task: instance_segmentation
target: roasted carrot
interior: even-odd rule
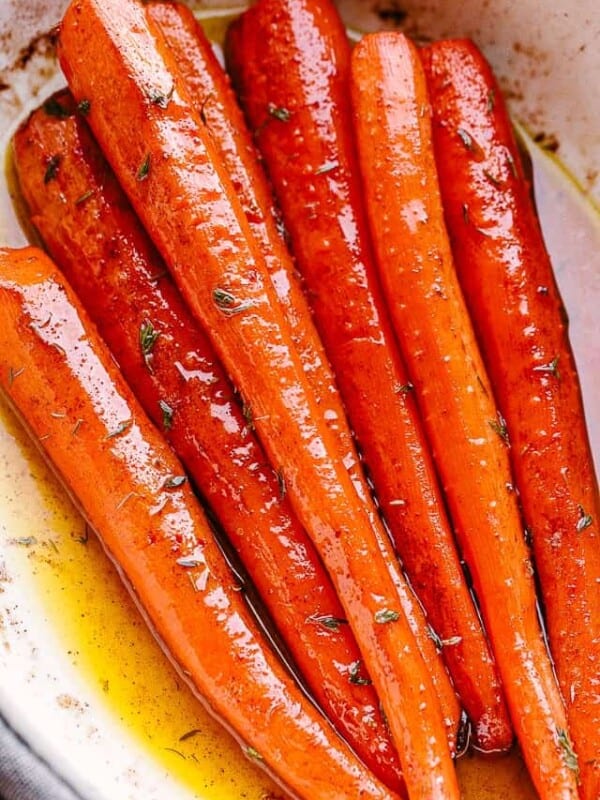
[[[433,110],[433,135],[442,196],[457,269],[510,440],[510,455],[525,519],[532,536],[533,550],[544,603],[550,646],[565,701],[570,730],[579,760],[582,799],[596,800],[600,795],[600,502],[587,433],[578,378],[568,336],[568,324],[530,194],[504,100],[489,65],[473,43],[463,40],[438,43],[425,51],[424,57]]]
[[[321,407],[321,414],[328,424],[338,435],[347,466],[355,459],[354,446],[345,421],[345,414],[326,355],[311,317],[298,275],[283,237],[282,221],[242,112],[238,105],[227,75],[217,58],[210,42],[190,9],[181,3],[159,0],[146,5],[146,14],[159,28],[176,61],[195,108],[205,125],[214,146],[224,164],[240,201],[253,234],[261,250],[278,298],[290,323],[292,339],[301,358],[307,378]]]
[[[141,5],[133,0],[76,0],[68,7],[59,34],[59,58],[77,102],[85,102],[90,125],[127,194],[166,262],[194,315],[201,321],[223,363],[251,409],[257,433],[270,460],[279,473],[296,514],[314,542],[333,581],[386,714],[398,752],[409,795],[414,797],[453,798],[459,796],[438,698],[398,599],[398,594],[367,513],[339,457],[334,437],[320,418],[284,316],[238,198],[181,81],[169,51],[153,36]],[[151,102],[156,90],[170,97],[165,105]]]
[[[210,43],[190,10],[178,2],[154,2],[146,5],[146,13],[158,24],[168,47],[172,51],[196,109],[210,132],[210,137],[228,172],[254,235],[261,249],[278,297],[291,324],[293,341],[299,353],[308,382],[315,395],[321,416],[336,435],[340,453],[357,489],[371,508],[370,496],[329,364],[313,322],[309,307],[298,280],[298,275],[278,228],[279,214],[249,131],[226,74],[217,60]],[[397,577],[396,581],[403,609],[409,619],[420,650],[432,675],[447,726],[451,751],[455,751],[460,712],[455,693],[448,679],[419,606],[403,581]],[[381,545],[390,563],[395,562],[387,537],[376,515],[372,510],[372,521],[377,527]],[[447,626],[435,639],[455,648],[455,659],[460,659],[462,642],[456,645],[458,636],[451,637]],[[477,663],[484,676],[476,675],[476,682],[485,684],[486,660],[490,654],[478,653]],[[494,729],[495,720],[487,718],[483,709],[484,729]],[[441,607],[439,595],[435,607]]]
[[[132,594],[184,677],[213,714],[219,717],[239,739],[247,756],[268,769],[295,796],[305,798],[390,798],[394,796],[371,776],[286,675],[253,623],[191,489],[182,480],[183,468],[130,393],[105,346],[60,273],[42,252],[28,247],[20,251],[0,250],[0,387],[62,479],[117,566]]]
[[[233,396],[233,390],[206,336],[199,330],[172,283],[162,261],[145,234],[67,91],[52,96],[14,135],[13,148],[19,182],[36,229],[118,361],[124,375],[148,415],[163,432],[236,549],[315,699],[366,765],[387,785],[399,790],[402,785],[398,760],[358,649],[330,580],[307,536],[292,513],[277,478],[252,433],[252,419],[245,419]],[[61,166],[51,181],[44,181],[48,164],[59,157]]]
[[[402,563],[442,644],[444,657],[466,711],[473,722],[477,745],[489,751],[509,748],[513,733],[492,658],[464,577],[406,371],[400,357],[376,275],[359,180],[348,93],[350,46],[334,5],[320,0],[261,0],[235,23],[229,34],[227,52],[240,97],[279,198],[293,250],[355,432]],[[279,119],[272,109],[280,109]]]
[[[577,783],[566,727],[565,712],[540,629],[532,571],[512,481],[507,449],[499,428],[498,413],[456,275],[444,222],[431,138],[431,117],[425,77],[416,48],[403,34],[386,33],[365,37],[353,54],[353,98],[360,157],[369,214],[381,274],[398,336],[405,354],[463,555],[468,565],[501,674],[513,723],[532,777],[542,800],[566,800],[577,796]]]

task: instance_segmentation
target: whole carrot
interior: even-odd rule
[[[566,704],[569,724],[579,762],[582,799],[594,800],[600,796],[600,504],[576,369],[568,337],[568,324],[524,174],[506,106],[491,69],[474,44],[465,40],[437,43],[423,53],[433,108],[433,134],[441,191],[457,269],[510,440],[510,454],[525,520],[531,533],[536,566],[541,587],[551,651]]]
[[[262,258],[233,187],[180,80],[168,50],[153,36],[141,5],[133,0],[74,0],[62,21],[59,39],[59,58],[77,102],[85,103],[91,127],[134,207],[157,245],[191,309],[205,327],[218,354],[251,409],[258,434],[300,520],[314,542],[333,581],[386,714],[399,755],[408,791],[414,797],[457,798],[458,791],[439,703],[424,662],[399,603],[398,593],[367,513],[337,453],[336,441],[320,417]],[[169,96],[169,103],[152,103],[156,91]]]
[[[55,94],[14,134],[13,147],[19,183],[36,228],[117,360],[125,377],[148,414],[163,432],[236,549],[315,699],[360,757],[385,784],[397,789],[402,786],[398,761],[378,705],[378,699],[361,664],[361,656],[332,585],[308,537],[295,518],[277,478],[252,433],[252,418],[245,419],[233,396],[233,390],[211,346],[190,315],[90,133],[69,92]],[[61,162],[52,180],[46,180],[48,163]]]
[[[431,118],[425,77],[416,47],[402,34],[379,34],[365,38],[354,51],[352,88],[361,163],[371,226],[396,332],[405,352],[458,539],[470,571],[501,674],[513,722],[532,777],[542,800],[566,800],[577,796],[577,779],[566,728],[565,712],[542,636],[536,610],[535,588],[511,476],[508,454],[490,387],[455,272],[444,222],[431,139]]]
[[[182,478],[182,467],[134,399],[104,345],[63,278],[44,254],[32,247],[19,251],[0,250],[0,387],[62,479],[119,569],[134,597],[186,680],[211,711],[222,720],[243,744],[246,755],[268,769],[296,798],[390,798],[394,796],[371,777],[286,675],[254,625],[194,496]]]
[[[255,146],[226,74],[217,59],[210,43],[190,10],[178,2],[154,2],[146,5],[146,13],[158,25],[167,45],[172,52],[196,108],[210,133],[210,137],[229,174],[250,226],[263,255],[279,300],[290,323],[292,337],[323,419],[336,435],[339,451],[357,490],[369,507],[372,523],[377,529],[379,541],[389,563],[393,565],[395,558],[386,535],[370,501],[370,492],[365,480],[330,367],[314,325],[309,307],[300,285],[297,272],[280,233],[280,220],[267,179],[258,158]],[[432,677],[446,722],[451,752],[455,751],[460,709],[421,609],[396,569],[396,582],[402,606]],[[436,639],[455,649],[454,660],[462,659],[462,637],[450,635],[447,625]],[[484,708],[481,712],[483,730],[496,733],[496,720]],[[478,652],[476,662],[484,674],[490,654]],[[479,674],[474,676],[476,685],[487,683]],[[441,608],[439,592],[435,608]]]
[[[401,360],[377,278],[363,204],[348,93],[351,49],[334,5],[320,0],[260,0],[230,28],[227,52],[241,100],[278,195],[291,243],[346,407],[401,560],[441,642],[442,653],[466,710],[473,722],[476,742],[482,749],[497,750],[509,748],[513,735],[495,666],[465,580],[404,365]]]

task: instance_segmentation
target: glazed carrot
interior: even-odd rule
[[[278,471],[295,512],[315,544],[334,583],[389,722],[409,793],[414,797],[456,798],[458,791],[439,704],[430,677],[399,603],[398,593],[366,511],[338,455],[333,435],[321,420],[263,260],[236,195],[183,86],[169,52],[149,29],[142,6],[133,0],[77,0],[70,4],[59,31],[59,57],[76,100],[89,108],[88,120],[119,180],[158,247],[192,311],[205,327],[217,352],[252,412],[256,430],[269,459]],[[170,97],[163,105],[151,102],[156,90]]]
[[[190,487],[180,481],[183,468],[134,399],[104,345],[64,279],[44,254],[32,247],[19,251],[0,250],[0,386],[96,531],[156,633],[170,653],[185,678],[212,713],[219,717],[242,742],[246,754],[268,769],[294,796],[305,798],[390,798],[394,796],[371,777],[286,675],[253,623]]]
[[[339,450],[356,487],[371,509],[370,496],[329,364],[313,322],[309,307],[298,280],[298,275],[278,228],[279,215],[252,139],[226,74],[218,62],[211,46],[191,11],[180,3],[155,2],[146,5],[146,13],[158,24],[166,42],[173,54],[195,105],[210,133],[211,140],[221,157],[241,202],[252,231],[261,249],[278,297],[291,325],[292,339],[298,351],[309,384],[316,398],[322,419],[336,434]],[[432,636],[418,604],[402,580],[396,576],[401,603],[433,679],[447,726],[451,751],[455,751],[460,712],[456,697],[432,640]],[[372,523],[377,526],[380,543],[390,564],[396,561],[376,513],[372,512]],[[485,650],[477,653],[478,674],[474,676],[475,683],[484,685],[489,655]],[[445,626],[438,641],[455,642],[460,631]],[[480,713],[484,730],[494,731],[496,720],[483,709]],[[463,659],[462,642],[453,645],[454,661]],[[472,621],[481,636],[478,620]],[[435,609],[441,607],[438,593]],[[472,612],[469,595],[465,598]]]
[[[348,93],[350,46],[334,5],[320,0],[261,0],[235,23],[228,37],[228,56],[244,107],[278,196],[293,248],[327,352],[333,365],[346,407],[402,563],[443,644],[443,655],[465,708],[473,722],[476,742],[483,749],[507,749],[512,741],[512,730],[494,664],[465,580],[406,372],[400,357],[377,280],[359,180]]]
[[[579,760],[582,799],[595,800],[600,794],[600,501],[586,429],[578,377],[568,337],[568,325],[523,170],[506,107],[489,65],[470,41],[439,42],[426,51],[425,62],[433,109],[433,132],[441,190],[458,272],[510,440],[510,454],[525,520],[532,535],[533,550],[544,602],[550,646],[567,709],[569,726]]]
[[[577,781],[568,744],[565,712],[539,626],[531,564],[522,529],[505,442],[500,434],[497,411],[455,272],[444,222],[431,139],[431,118],[424,73],[415,46],[401,34],[379,34],[365,38],[354,51],[352,89],[360,156],[369,213],[382,276],[398,338],[403,346],[460,545],[467,562],[502,677],[513,722],[531,775],[542,800],[566,800],[577,796]]]
[[[14,135],[13,148],[20,185],[36,228],[111,350],[147,414],[163,432],[236,549],[315,699],[366,765],[387,785],[399,790],[402,785],[398,761],[378,705],[378,699],[361,664],[361,656],[330,581],[312,545],[281,493],[279,482],[251,431],[252,425],[233,398],[233,390],[211,346],[187,310],[99,150],[68,91],[53,95]],[[58,158],[61,166],[50,181],[45,181],[47,165]]]

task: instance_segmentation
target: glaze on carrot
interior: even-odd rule
[[[360,495],[369,506],[373,525],[377,526],[378,539],[390,565],[395,559],[386,534],[370,501],[370,492],[365,480],[330,367],[314,325],[309,307],[300,285],[297,272],[278,229],[281,221],[251,136],[226,74],[216,58],[211,45],[190,10],[180,3],[154,2],[146,5],[146,13],[159,26],[166,43],[173,54],[191,97],[229,174],[242,205],[251,229],[261,249],[275,289],[291,327],[293,341],[298,351],[309,384],[315,395],[322,418],[335,433],[344,463]],[[418,603],[396,570],[395,578],[402,606],[433,679],[447,727],[451,752],[455,752],[460,716],[460,708],[434,643],[440,641],[455,649],[454,660],[462,658],[462,641],[456,645],[458,636],[450,637],[448,626],[433,638]],[[479,674],[475,676],[475,683],[486,686],[485,675],[489,653],[478,653]],[[495,730],[495,720],[485,709],[481,713],[484,730]],[[440,608],[438,595],[436,608]]]
[[[570,731],[579,762],[581,798],[596,800],[600,795],[600,502],[587,433],[578,377],[568,337],[568,324],[524,173],[505,103],[490,67],[473,43],[463,40],[438,43],[425,51],[424,58],[433,108],[433,134],[441,191],[458,273],[510,440],[510,454],[525,520],[530,531],[544,605],[550,646],[566,705]]]
[[[398,752],[409,795],[438,799],[459,797],[438,698],[399,601],[397,590],[364,506],[345,469],[332,434],[321,420],[267,271],[233,187],[184,88],[168,50],[153,36],[141,5],[133,0],[74,0],[61,23],[58,48],[61,64],[77,102],[89,104],[88,121],[120,182],[169,267],[188,305],[207,331],[218,354],[252,412],[257,433],[297,515],[314,542],[333,581],[386,714]],[[161,105],[151,102],[156,91],[169,96],[169,102]]]
[[[115,563],[143,612],[189,684],[208,707],[237,736],[247,756],[268,769],[292,795],[303,798],[395,798],[371,776],[286,675],[255,626],[188,483],[177,480],[184,475],[181,464],[137,404],[101,339],[61,275],[41,251],[28,248],[18,251],[0,250],[0,387],[62,479]]]
[[[163,432],[236,549],[314,698],[362,760],[387,785],[399,791],[402,786],[399,764],[374,692],[335,591],[308,537],[293,514],[278,479],[252,433],[253,421],[237,404],[233,390],[206,336],[201,332],[171,282],[164,263],[147,238],[68,91],[55,94],[13,136],[13,150],[19,182],[35,226],[117,360],[125,377],[151,419]],[[60,158],[60,168],[50,182],[44,181],[48,162]]]
[[[444,221],[431,138],[431,117],[425,77],[416,47],[402,34],[384,33],[366,37],[354,51],[352,91],[360,156],[369,215],[382,278],[399,341],[403,347],[460,546],[470,572],[502,678],[512,718],[531,776],[542,800],[573,800],[577,795],[577,776],[561,737],[566,735],[566,715],[539,626],[531,563],[525,541],[512,480],[506,444],[501,434],[497,409],[456,276]]]
[[[240,97],[277,194],[297,262],[350,419],[402,563],[442,645],[442,653],[466,711],[473,722],[476,742],[484,750],[506,750],[512,742],[512,730],[493,660],[464,577],[407,374],[399,354],[377,278],[362,198],[348,93],[350,46],[334,4],[313,0],[260,0],[231,27],[226,50]]]

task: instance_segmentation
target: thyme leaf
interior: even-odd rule
[[[60,164],[61,160],[60,154],[56,154],[51,156],[47,163],[47,167],[44,176],[44,185],[49,183],[56,178]]]
[[[143,181],[147,179],[150,172],[151,158],[150,153],[147,153],[143,161],[139,167],[136,174],[136,178],[139,182]]]
[[[75,207],[83,204],[95,194],[95,190],[89,189],[81,195],[75,200]]]
[[[349,682],[355,685],[371,685],[371,680],[360,676],[361,661],[359,660],[354,662],[350,665],[349,672]]]
[[[232,316],[247,310],[254,306],[254,300],[248,300],[240,303],[235,296],[230,292],[221,288],[215,288],[213,291],[213,299],[217,307],[227,316]]]
[[[120,423],[117,428],[110,432],[105,436],[105,440],[109,440],[114,438],[122,434],[130,428],[134,420],[130,419]]]
[[[579,774],[579,769],[578,758],[573,748],[568,732],[564,729],[557,729],[557,733],[558,741],[564,752],[564,759],[566,766],[578,776]]]
[[[78,110],[83,116],[87,116],[89,114],[91,107],[91,101],[87,99],[82,99],[77,105]]]
[[[152,352],[155,344],[160,335],[160,331],[156,330],[153,324],[150,320],[144,320],[140,326],[139,335],[139,342],[144,362],[147,368],[152,372],[151,363]]]
[[[162,418],[163,426],[165,430],[169,430],[172,428],[173,418],[174,412],[171,406],[164,400],[159,400],[159,407],[162,413]]]
[[[400,617],[400,613],[396,611],[390,609],[384,608],[386,609],[381,609],[374,613],[374,618],[375,622],[379,624],[385,624],[397,621]]]
[[[282,122],[288,122],[291,117],[291,112],[287,108],[283,107],[279,107],[272,103],[268,103],[267,107],[267,111],[270,116],[275,119]]]
[[[591,526],[593,523],[593,518],[591,514],[585,512],[584,508],[579,504],[578,508],[580,516],[576,526],[576,531],[580,532]]]
[[[507,444],[509,443],[509,439],[508,434],[506,421],[499,410],[497,413],[497,420],[488,420],[488,423],[491,429]]]
[[[254,748],[250,746],[243,746],[242,749],[244,753],[248,758],[259,761],[263,761],[262,755]]]
[[[308,618],[312,622],[316,623],[329,630],[338,631],[341,625],[348,625],[348,620],[330,615],[314,615]]]

